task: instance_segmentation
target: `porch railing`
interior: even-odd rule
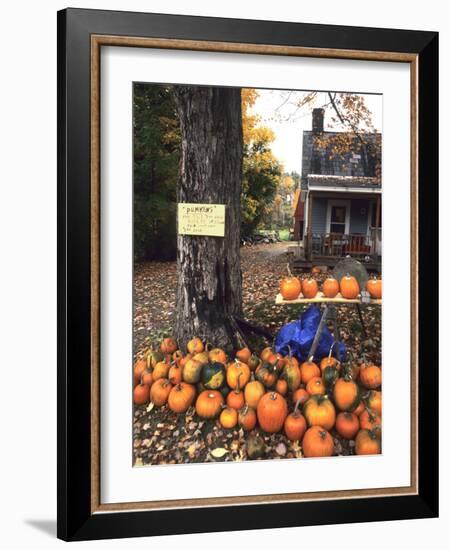
[[[318,257],[339,258],[349,255],[355,258],[363,258],[367,256],[378,256],[380,253],[381,233],[381,229],[373,229],[369,235],[353,234],[327,233],[313,233],[305,236],[306,242],[305,249],[310,258]]]

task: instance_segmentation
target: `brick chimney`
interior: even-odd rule
[[[319,133],[323,132],[324,128],[324,109],[322,108],[315,108],[312,112],[312,132],[315,133]]]

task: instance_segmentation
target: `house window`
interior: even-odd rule
[[[350,227],[350,208],[351,200],[346,200],[330,199],[328,202],[326,225],[326,230],[328,233],[341,234],[348,234]]]
[[[346,225],[346,206],[339,206],[335,205],[331,207],[330,230],[331,233],[339,233],[344,234]]]

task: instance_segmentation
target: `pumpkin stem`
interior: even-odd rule
[[[271,400],[276,400],[277,398],[277,396],[275,392],[271,392],[270,397]]]
[[[294,416],[298,416],[298,411],[301,401],[301,399],[298,399],[295,405],[294,411],[293,412]]]
[[[289,263],[287,263],[287,268],[288,276],[291,277],[292,277],[292,272],[291,272]]]

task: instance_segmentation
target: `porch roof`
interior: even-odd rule
[[[379,178],[372,177],[352,176],[325,175],[317,174],[309,174],[307,177],[307,183],[309,191],[323,191],[342,192],[365,193],[381,193],[381,183]]]

